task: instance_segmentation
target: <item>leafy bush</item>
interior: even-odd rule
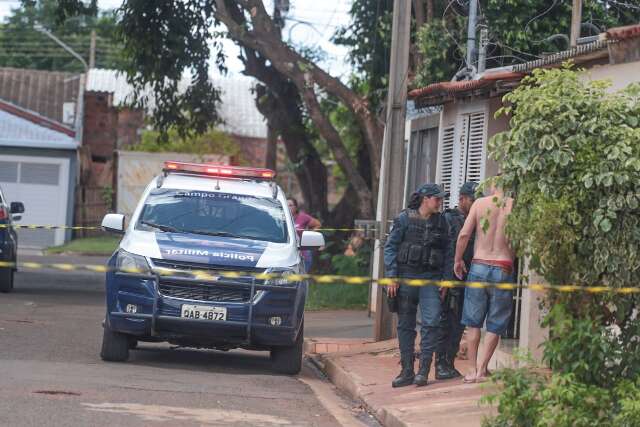
[[[636,286],[640,267],[640,128],[640,85],[632,85],[620,92],[608,92],[609,82],[589,81],[567,65],[560,69],[537,70],[504,99],[506,106],[498,114],[511,114],[510,130],[497,135],[491,141],[491,154],[498,162],[504,174],[495,179],[500,186],[516,195],[516,202],[508,222],[507,231],[519,256],[528,257],[531,267],[552,284],[598,285],[613,288]],[[550,311],[542,323],[549,328],[549,338],[544,344],[544,358],[554,371],[550,380],[533,379],[521,372],[507,371],[497,378],[503,388],[494,400],[499,403],[500,415],[486,424],[493,426],[521,425],[542,426],[610,425],[620,426],[633,425],[638,415],[638,405],[632,400],[640,390],[635,382],[640,372],[640,331],[638,294],[590,293],[578,292],[548,294],[545,303]]]
[[[159,131],[151,130],[144,131],[139,143],[126,148],[131,151],[156,152],[166,152],[187,153],[200,155],[215,154],[234,156],[238,156],[240,152],[239,146],[227,135],[221,131],[215,129],[211,129],[200,135],[182,137],[175,128],[169,128],[165,141]]]

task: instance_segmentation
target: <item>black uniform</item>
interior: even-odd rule
[[[445,299],[441,321],[444,333],[440,348],[437,355],[437,359],[444,363],[448,368],[453,370],[454,366],[453,362],[458,352],[461,340],[465,327],[461,324],[461,320],[464,297],[464,287],[457,287],[448,290],[446,299]],[[456,243],[459,234],[465,222],[465,215],[457,208],[445,210],[444,215],[450,225],[451,235],[451,239]],[[469,267],[473,258],[475,235],[472,235],[463,257],[466,266]],[[449,274],[452,279],[456,280],[452,270]],[[457,371],[454,371],[458,377]]]
[[[445,216],[439,213],[433,214],[427,219],[422,218],[416,210],[408,209],[398,214],[384,247],[386,277],[415,278],[438,280],[445,279],[453,267],[453,247],[450,228]],[[421,347],[420,370],[416,379],[416,385],[426,385],[426,375],[430,367],[433,354],[440,348],[444,331],[441,320],[443,309],[438,286],[424,286],[418,287],[401,284],[398,290],[397,302],[398,306],[398,336],[403,368],[407,373],[403,378],[412,380],[415,341],[416,335],[416,314],[419,306],[421,319]],[[407,381],[396,381],[393,386],[406,385]]]

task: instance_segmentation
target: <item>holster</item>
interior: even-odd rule
[[[388,308],[391,313],[398,313],[398,309],[399,305],[398,302],[398,298],[397,296],[393,297],[390,297],[387,293],[386,295]]]

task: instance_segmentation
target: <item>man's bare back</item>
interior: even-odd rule
[[[474,258],[484,260],[504,260],[513,261],[514,255],[505,233],[506,220],[512,209],[513,199],[497,194],[491,196],[480,198],[474,204],[465,224],[467,227],[467,222],[471,222],[470,226],[474,226],[475,230],[475,241]]]
[[[457,240],[454,270],[457,277],[462,278],[469,267],[463,264],[462,257],[472,235],[475,231],[474,259],[488,261],[507,261],[511,264],[515,258],[505,233],[506,220],[512,209],[513,199],[505,196],[498,190],[492,195],[478,199],[472,206]]]

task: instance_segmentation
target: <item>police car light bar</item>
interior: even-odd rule
[[[230,166],[209,164],[203,164],[180,162],[170,161],[166,161],[164,171],[167,172],[183,172],[199,174],[210,176],[234,178],[248,178],[264,180],[270,180],[274,179],[276,175],[275,171],[268,169]]]

